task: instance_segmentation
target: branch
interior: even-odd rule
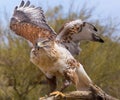
[[[49,96],[40,98],[39,100],[119,100],[105,93],[102,89],[95,85],[91,85],[90,89],[91,87],[91,91],[75,91],[67,93],[65,93],[65,97],[57,96],[58,97],[54,96]]]

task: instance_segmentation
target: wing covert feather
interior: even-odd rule
[[[26,3],[23,1],[22,0],[20,6],[16,6],[14,10],[14,12],[10,22],[10,26],[11,30],[12,30],[18,35],[19,35],[28,40],[34,44],[39,37],[53,38],[57,35],[56,34],[52,28],[47,24],[45,17],[43,13],[43,11],[41,7],[35,7],[34,5],[30,5],[30,1],[27,1]]]
[[[94,41],[103,43],[105,41],[96,33],[98,33],[96,27],[93,25],[89,23],[85,22],[81,21],[83,20],[78,19],[78,20],[71,21],[65,24],[63,25],[65,26],[62,26],[56,38],[56,40],[61,41],[64,46],[70,51],[72,55],[78,55],[81,50],[79,47],[80,41],[85,40],[90,41]]]

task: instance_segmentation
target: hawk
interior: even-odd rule
[[[30,42],[31,44],[32,42],[33,47],[30,54],[30,59],[34,64],[38,66],[40,70],[44,73],[51,86],[51,91],[54,91],[56,87],[56,77],[59,76],[65,77],[66,80],[70,81],[75,85],[77,90],[88,90],[92,81],[89,77],[85,71],[83,67],[74,57],[75,55],[79,54],[80,51],[79,44],[81,40],[86,40],[95,41],[103,43],[104,42],[102,38],[96,33],[98,33],[96,27],[91,24],[83,21],[79,19],[77,20],[71,21],[63,25],[58,34],[48,25],[42,9],[41,7],[34,7],[36,6],[30,4],[30,1],[25,2],[23,1],[22,0],[20,5],[15,7],[13,15],[10,21],[10,29],[16,33],[18,35],[24,38]]]

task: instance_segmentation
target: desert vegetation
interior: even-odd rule
[[[51,9],[47,10],[47,12],[45,12],[46,18],[47,19],[49,24],[54,28],[56,32],[58,32],[61,26],[65,23],[72,20],[76,19],[80,19],[88,21],[92,23],[98,28],[99,32],[105,41],[105,43],[104,44],[96,43],[97,42],[82,41],[80,45],[82,49],[82,51],[79,56],[76,56],[76,59],[82,63],[88,74],[94,82],[109,94],[115,97],[120,99],[120,52],[119,54],[120,48],[120,43],[119,38],[114,35],[120,32],[119,25],[120,24],[116,22],[112,19],[108,18],[107,20],[105,19],[95,19],[97,20],[92,19],[93,13],[93,9],[88,9],[85,6],[74,13],[72,10],[68,10],[68,14],[64,14],[64,10],[61,5]],[[30,62],[29,58],[31,48],[29,46],[28,42],[24,39],[20,37],[15,35],[9,28],[9,23],[4,27],[2,23],[0,25],[0,100],[36,100],[41,96],[43,96],[48,93],[49,89],[47,83],[43,80],[45,80],[45,78],[41,71],[34,65]],[[72,86],[71,86],[65,90],[65,92],[74,90],[76,89]],[[61,81],[62,79],[57,83],[59,84],[58,89],[60,88]]]

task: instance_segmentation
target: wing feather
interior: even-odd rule
[[[21,3],[19,7],[22,7],[24,5],[24,1],[21,1]]]
[[[30,5],[30,1],[27,1],[25,5],[23,6],[26,7]]]
[[[56,40],[61,41],[64,46],[70,51],[72,55],[78,55],[81,50],[79,46],[81,40],[97,41],[103,43],[101,42],[105,42],[97,35],[97,29],[92,24],[85,22],[83,22],[83,21],[79,19],[80,20],[76,20],[68,22],[69,23],[64,24],[64,26],[62,26],[56,38]]]
[[[26,3],[23,1],[22,0],[20,5],[15,7],[13,15],[10,22],[10,26],[11,30],[12,30],[18,35],[19,35],[28,40],[34,44],[39,37],[53,38],[57,35],[56,34],[52,28],[47,24],[45,17],[43,13],[43,11],[41,7],[35,7],[34,5],[30,5],[30,1],[27,1]]]

